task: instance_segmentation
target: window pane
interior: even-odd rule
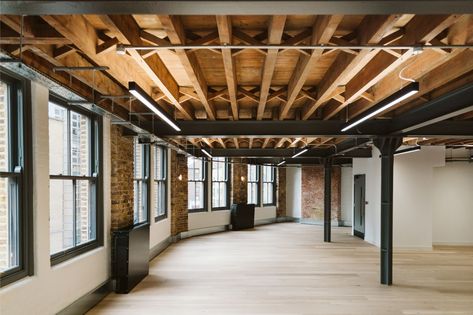
[[[91,203],[91,192],[94,188],[90,181],[84,180],[78,180],[76,186],[76,245],[88,242],[96,238],[95,231],[96,214],[95,209],[92,205],[96,203]]]
[[[11,151],[9,137],[9,133],[10,123],[8,105],[8,87],[5,83],[0,81],[0,171],[9,171],[10,158],[9,156]]]
[[[165,177],[165,149],[162,147],[156,146],[155,155],[155,162],[154,166],[155,172],[155,179],[164,179]]]
[[[49,167],[51,175],[69,175],[68,162],[69,151],[68,142],[68,118],[67,111],[65,108],[49,102]]]
[[[137,179],[142,179],[143,177],[143,144],[139,144],[138,142],[138,138],[135,138],[134,141],[134,178]]]
[[[146,201],[146,197],[144,185],[143,181],[139,180],[135,180],[134,183],[134,222],[135,224],[143,222],[147,220]]]
[[[74,246],[74,209],[73,186],[73,180],[54,180],[50,180],[50,253],[53,254]]]
[[[19,265],[19,239],[18,210],[17,185],[15,180],[11,178],[4,178],[0,178],[0,272],[13,268]]]
[[[71,175],[78,176],[86,176],[90,175],[90,167],[89,163],[90,159],[90,121],[88,117],[72,111],[70,113],[70,121],[71,119],[70,128],[71,162]]]

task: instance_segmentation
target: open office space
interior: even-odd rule
[[[0,6],[0,314],[34,314],[473,314],[473,2],[465,0],[445,1],[405,0],[339,1],[1,1]]]

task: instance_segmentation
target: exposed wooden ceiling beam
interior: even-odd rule
[[[96,45],[98,41],[97,33],[93,26],[81,15],[58,15],[56,16],[43,16],[42,18],[62,35],[71,40],[77,48],[85,54],[95,63],[101,66],[105,66],[109,67],[108,73],[119,82],[123,86],[127,86],[129,81],[134,81],[143,88],[146,92],[151,94],[152,90],[152,83],[148,77],[142,73],[133,60],[124,56],[119,56],[114,53],[100,54],[96,54]]]
[[[231,106],[232,116],[235,121],[239,119],[238,115],[237,92],[236,65],[230,49],[223,49],[222,54],[228,91]],[[219,36],[221,44],[232,44],[232,27],[231,20],[230,16],[217,16],[216,18]]]
[[[397,58],[386,52],[380,52],[346,85],[347,90],[345,94],[346,101],[336,106],[331,106],[324,110],[324,119],[329,119],[335,115],[349,104],[355,101],[363,93],[380,81],[409,58],[412,57],[412,51],[408,50],[402,53],[401,58]],[[442,15],[436,16],[416,16],[405,26],[405,34],[400,40],[400,44],[409,44],[409,45],[428,42],[455,22],[460,17],[455,15],[450,16]]]
[[[288,93],[287,102],[282,107],[280,113],[280,119],[282,120],[286,118],[287,114],[295,101],[307,78],[314,63],[319,59],[323,52],[322,50],[313,50],[310,56],[304,55],[300,55],[295,69],[290,79],[288,86]],[[329,16],[319,16],[317,17],[313,27],[313,31],[311,40],[311,44],[325,44],[329,42],[336,30],[342,19],[342,15],[333,15]]]
[[[277,59],[278,53],[278,49],[269,49],[265,58],[263,69],[261,77],[261,82],[260,95],[259,102],[257,110],[257,120],[262,120],[266,105],[270,87]],[[286,15],[276,15],[271,17],[269,24],[268,31],[268,44],[280,44],[283,32],[286,19]]]
[[[374,50],[362,50],[356,55],[350,54],[343,52],[339,54],[317,88],[317,100],[310,103],[304,110],[302,118],[307,119],[323,104],[328,101],[331,94],[339,85],[344,85],[352,79],[378,52]],[[366,16],[362,21],[357,31],[358,40],[360,44],[375,44],[379,42],[385,34],[389,32],[400,17],[399,15],[394,15],[390,16]]]
[[[179,102],[179,87],[163,62],[157,54],[155,54],[146,59],[143,58],[137,50],[130,50],[129,53],[136,62],[145,72],[156,86],[164,93],[167,98],[183,115],[187,119],[193,119],[193,114],[190,109]],[[106,20],[106,24],[113,29],[110,30],[119,38],[121,42],[128,43],[132,45],[143,45],[143,41],[140,34],[140,29],[137,23],[131,15],[110,15],[108,16],[102,16],[101,19]]]
[[[207,99],[208,87],[198,61],[194,52],[190,52],[182,50],[177,50],[176,53],[180,60],[199,98],[210,120],[215,120],[216,116],[214,107]],[[164,27],[172,44],[177,45],[186,44],[186,39],[184,29],[179,17],[177,16],[159,16],[160,20]]]

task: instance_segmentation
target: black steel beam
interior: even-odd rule
[[[408,133],[414,130],[428,126],[454,117],[468,112],[473,111],[473,82],[430,101],[419,107],[411,110],[399,116],[392,119],[391,124],[391,131],[394,133]]]
[[[207,120],[195,120],[193,121],[179,121],[179,125],[182,131],[178,132],[159,121],[154,121],[155,130],[155,134],[160,137],[189,138],[205,138],[240,137],[244,138],[252,136],[257,137],[332,137],[341,136],[365,138],[370,136],[385,135],[389,130],[389,125],[384,121],[371,121],[358,128],[342,133],[341,130],[345,122],[336,120],[310,120],[300,121],[288,120],[284,121],[266,120],[213,121]]]
[[[332,158],[324,158],[324,216],[324,242],[331,242],[331,185],[332,163]]]
[[[402,143],[402,137],[393,137],[389,138],[382,138],[374,139],[374,145],[381,151],[381,235],[381,239],[380,272],[381,284],[392,285],[392,279],[393,237],[393,175],[394,153]]]
[[[231,149],[217,148],[211,149],[207,148],[206,150],[214,157],[226,157],[265,158],[263,157],[272,158],[284,158],[288,159],[301,149],[294,150],[289,148],[273,149],[262,149],[258,148],[248,149],[244,148],[238,149],[229,148]],[[340,152],[337,156],[341,156],[349,158],[368,158],[372,156],[371,152],[371,148],[353,148],[349,151],[344,149],[344,152]],[[304,159],[318,157],[325,157],[334,155],[334,148],[313,148],[298,157],[300,159]],[[204,156],[201,151],[194,148],[187,149],[187,152],[195,156]]]
[[[386,136],[390,135],[392,131],[390,118],[383,120],[374,120],[368,121],[362,125],[351,129],[346,132],[340,132],[345,121],[333,120],[277,121],[259,121],[255,120],[243,121],[210,121],[204,120],[184,121],[182,120],[178,121],[181,132],[174,131],[164,123],[160,121],[153,122],[155,127],[154,132],[158,137],[167,138],[217,138],[234,137],[238,138],[257,137],[338,137],[342,136],[350,138],[373,138],[377,136]],[[446,136],[473,137],[471,130],[473,130],[473,120],[465,121],[454,121],[446,120],[398,135],[417,137],[428,136],[437,137]],[[151,121],[146,123],[141,122],[142,127],[151,130],[152,125]]]
[[[280,167],[299,165],[307,166],[316,165],[323,165],[323,158],[296,158],[292,159],[287,159],[287,163]],[[281,158],[249,158],[247,163],[254,164],[261,164],[259,165],[267,164],[276,165],[284,159]],[[352,165],[352,158],[342,157],[334,157],[332,164],[335,165]]]
[[[245,1],[223,0],[217,1],[183,0],[170,0],[152,1],[146,0],[122,1],[70,1],[66,0],[58,1],[12,1],[2,0],[2,14],[48,15],[53,14],[147,14],[170,15],[272,15],[276,14],[309,15],[332,14],[402,14],[406,13],[417,14],[454,14],[473,13],[473,3],[469,0],[438,0],[434,1],[420,0],[372,0],[368,1],[354,0],[340,0],[334,1],[330,0],[292,1],[263,1],[259,0]]]

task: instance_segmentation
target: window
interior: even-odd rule
[[[247,186],[248,190],[247,194],[248,204],[252,204],[259,205],[259,166],[255,165],[248,165],[248,182]]]
[[[101,224],[97,223],[101,220],[101,207],[98,202],[99,176],[99,124],[94,115],[75,107],[72,109],[63,105],[61,101],[53,98],[49,105],[49,160],[50,182],[50,251],[52,264],[56,264],[76,255],[101,245]]]
[[[149,164],[149,145],[145,144],[139,143],[139,139],[136,136],[134,139],[134,224],[140,224],[148,221],[149,205],[148,198]]]
[[[219,157],[217,158],[213,158],[212,163],[212,209],[218,210],[219,209],[229,209],[229,187],[228,183],[229,179],[229,167],[226,158]]]
[[[206,178],[205,173],[205,164],[204,159],[198,158],[190,157],[187,159],[188,173],[188,207],[189,211],[205,211],[205,196],[206,192],[205,181]]]
[[[29,112],[30,107],[25,104],[27,100],[24,96],[25,90],[23,86],[25,82],[15,79],[2,71],[0,79],[0,286],[6,285],[21,278],[32,274],[32,255],[31,251],[32,245],[31,235],[32,231],[31,218],[31,187],[30,166],[31,160],[29,155],[31,146],[27,130],[30,125],[29,121],[30,117]]]
[[[167,217],[167,181],[166,183],[167,175],[167,151],[166,147],[160,146],[154,146],[155,149],[154,154],[154,191],[155,217],[155,221],[158,221]]]
[[[263,191],[262,189],[263,195],[263,205],[275,205],[275,197],[274,199],[275,193],[275,167],[271,166],[265,166],[262,166],[262,175]]]

